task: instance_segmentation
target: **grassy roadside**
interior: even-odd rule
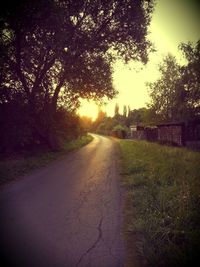
[[[126,187],[127,197],[124,214],[125,216],[125,234],[128,246],[129,262],[128,267],[134,266],[131,262],[131,250],[134,242],[140,257],[146,261],[145,265],[155,267],[194,266],[194,262],[200,259],[200,158],[200,153],[191,151],[181,148],[169,147],[143,141],[132,141],[120,140],[122,184]],[[135,242],[131,241],[135,239]]]
[[[68,142],[64,144],[63,150],[56,152],[46,152],[38,154],[39,155],[25,157],[21,157],[14,159],[9,159],[1,160],[0,163],[0,185],[4,184],[26,174],[30,173],[31,171],[46,165],[54,160],[55,160],[65,155],[69,152],[78,149],[92,141],[93,137],[90,135],[85,135],[73,141]]]

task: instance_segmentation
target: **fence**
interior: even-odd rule
[[[131,138],[134,139],[140,140],[144,140],[162,143],[165,144],[169,144],[179,146],[185,146],[193,148],[200,148],[200,120],[195,120],[193,121],[176,123],[172,123],[160,124],[153,127],[143,127],[138,125],[136,126],[134,125],[130,127],[131,133]]]

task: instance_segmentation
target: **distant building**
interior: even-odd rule
[[[139,125],[131,125],[130,128],[130,136],[132,139],[152,141],[156,142],[156,141],[163,144],[168,144],[178,146],[184,146],[195,149],[199,149],[200,147],[200,119],[190,121],[186,122],[181,122],[167,123],[159,124],[155,126],[151,127],[147,126],[146,127]]]
[[[144,140],[153,141],[157,141],[157,127],[155,126],[152,127],[148,126],[145,127],[140,125],[131,125],[130,128],[131,136],[129,136],[133,139]]]
[[[137,139],[141,140],[146,139],[144,133],[144,127],[139,125],[131,125],[130,128],[130,137],[133,139]]]
[[[158,129],[158,141],[161,143],[168,143],[168,144],[180,146],[184,146],[185,142],[185,137],[184,135],[185,131],[185,127],[184,123],[168,123],[164,124],[161,124],[157,125]]]

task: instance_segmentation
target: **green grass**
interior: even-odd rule
[[[200,153],[187,150],[183,148],[176,148],[143,141],[131,141],[119,140],[121,152],[121,165],[122,183],[126,188],[128,204],[125,205],[125,235],[127,239],[129,258],[131,255],[131,237],[136,238],[136,246],[141,258],[145,260],[148,266],[158,267],[189,266],[193,266],[195,260],[200,259]],[[130,262],[128,266],[134,266]]]
[[[16,179],[26,174],[28,174],[32,171],[41,167],[45,166],[49,163],[65,155],[69,152],[77,149],[85,145],[91,141],[92,141],[93,137],[91,135],[87,135],[79,138],[75,140],[68,142],[65,143],[63,148],[61,151],[55,152],[40,152],[39,154],[32,156],[23,157],[21,156],[14,159],[10,158],[10,159],[1,160],[0,163],[0,185]]]

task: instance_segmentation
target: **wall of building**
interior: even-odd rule
[[[155,127],[142,127],[132,126],[130,127],[131,131],[131,138],[141,140],[154,141],[158,141],[159,143],[168,144],[179,146],[186,146],[192,148],[200,148],[200,120],[195,120],[197,121],[193,121],[186,123],[180,123],[162,124],[158,125]]]
[[[159,125],[158,128],[158,141],[162,143],[168,143],[174,145],[183,146],[184,144],[184,130],[183,125]]]

